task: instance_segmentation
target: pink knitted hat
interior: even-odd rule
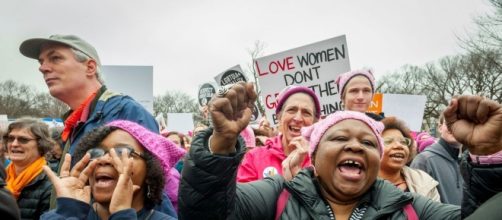
[[[277,97],[278,102],[277,105],[276,110],[275,110],[277,115],[281,111],[284,104],[291,95],[298,93],[304,93],[312,97],[313,101],[314,101],[315,113],[315,117],[318,119],[320,116],[320,105],[318,96],[313,92],[313,90],[307,87],[303,86],[293,85],[291,85],[286,87],[282,90],[281,91]]]
[[[149,130],[138,124],[134,122],[123,120],[116,120],[105,125],[111,127],[116,127],[127,132],[132,136],[145,148],[152,154],[159,159],[164,169],[164,172],[167,174],[172,167],[181,159],[186,152],[181,148],[166,138]]]
[[[250,148],[254,148],[256,147],[256,143],[255,136],[254,132],[251,126],[249,124],[247,127],[242,130],[240,134],[243,139],[244,139],[246,146],[246,147]]]
[[[302,135],[308,140],[310,144],[310,148],[309,155],[312,157],[319,143],[321,138],[329,128],[340,122],[344,120],[351,119],[358,120],[364,123],[370,127],[377,139],[378,150],[380,154],[380,158],[382,155],[384,143],[383,145],[383,140],[381,134],[384,128],[383,124],[372,119],[363,113],[352,111],[338,111],[334,113],[329,115],[324,119],[308,127],[302,127]]]
[[[418,134],[416,138],[415,139],[417,143],[418,151],[419,152],[421,152],[426,148],[434,143],[435,143],[435,141],[434,137],[430,136],[427,132],[423,132],[419,134]],[[425,139],[421,139],[424,137],[426,137]]]
[[[371,85],[372,91],[372,93],[374,93],[375,83],[375,79],[371,70],[367,70],[363,69],[365,70],[357,70],[351,71],[341,74],[336,78],[336,82],[338,85],[339,91],[341,96],[343,96],[344,90],[346,85],[350,80],[356,76],[361,75],[367,77]]]

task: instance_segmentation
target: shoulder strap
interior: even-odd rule
[[[279,196],[277,203],[276,209],[276,213],[275,220],[277,220],[281,217],[280,216],[284,210],[288,199],[290,194],[289,193],[285,188],[284,188],[280,195]]]
[[[412,207],[412,203],[411,202],[406,205],[405,205],[403,209],[406,215],[408,220],[419,220],[418,216],[413,206]]]

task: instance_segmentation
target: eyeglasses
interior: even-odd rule
[[[34,139],[29,138],[20,136],[14,136],[9,135],[6,139],[7,139],[7,143],[13,143],[17,138],[18,143],[22,144],[26,144],[31,141],[33,140],[37,140],[36,138]]]
[[[143,153],[139,153],[135,151],[132,147],[128,146],[115,146],[117,147],[113,147],[113,148],[117,154],[118,155],[120,156],[124,150],[125,151],[126,151],[129,157],[136,156],[146,160],[146,159]],[[98,148],[93,148],[88,150],[87,153],[89,153],[91,156],[91,160],[97,159],[103,156],[108,153],[109,153],[109,150],[106,150],[100,147],[96,147]]]
[[[405,137],[401,138],[387,137],[388,138],[384,138],[384,145],[387,146],[391,145],[394,141],[396,141],[400,144],[407,147],[411,146],[412,141],[411,140],[411,139]]]

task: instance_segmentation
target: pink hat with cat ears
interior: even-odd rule
[[[357,120],[363,122],[369,127],[370,127],[377,140],[377,147],[381,158],[384,145],[381,135],[384,127],[383,123],[374,120],[363,113],[352,111],[338,111],[334,113],[329,115],[324,119],[308,127],[303,127],[301,131],[303,136],[309,141],[310,147],[309,155],[312,157],[316,149],[319,144],[320,140],[327,130],[336,124],[344,120],[351,119]]]

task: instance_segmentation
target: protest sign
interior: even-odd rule
[[[188,134],[188,132],[193,130],[194,128],[193,115],[192,113],[167,113],[167,131],[175,131],[180,132],[184,134]]]
[[[413,131],[421,131],[421,129],[424,113],[426,101],[427,99],[425,95],[415,95],[393,94],[383,94],[382,100],[383,110],[385,116],[394,116],[406,122],[407,126]]]
[[[239,64],[219,74],[215,77],[214,78],[218,85],[221,86],[227,85],[229,84],[233,84],[241,81],[246,82],[248,81],[247,77],[246,77],[241,68]]]
[[[199,87],[198,96],[199,105],[202,107],[208,104],[212,97],[215,93],[216,91],[215,86],[211,83],[205,83]]]
[[[261,90],[261,95],[264,101],[266,114],[268,119],[272,125],[277,125],[277,118],[275,114],[275,110],[277,103],[276,97],[281,90],[287,86],[292,85],[302,85],[310,88],[320,97],[321,111],[321,115],[327,115],[341,109],[341,103],[335,78],[340,74],[350,70],[350,66],[348,50],[345,35],[337,37],[267,56],[256,59],[254,63],[258,76],[258,80]]]
[[[148,111],[153,114],[153,66],[133,66],[111,65],[102,66],[102,70],[106,83],[106,85],[110,90],[130,96],[143,106]]]

